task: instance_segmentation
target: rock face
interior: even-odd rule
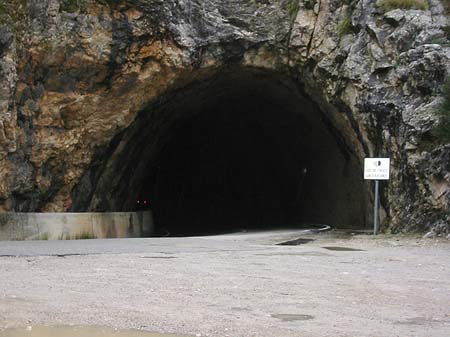
[[[366,156],[390,156],[392,161],[391,182],[383,185],[382,196],[385,224],[394,231],[426,230],[438,225],[441,231],[450,230],[450,145],[439,144],[430,131],[437,122],[433,112],[440,101],[440,88],[450,73],[449,19],[442,4],[436,0],[430,0],[429,10],[392,10],[386,13],[371,0],[350,1],[334,0],[248,0],[230,1],[169,0],[77,1],[61,0],[17,1],[16,13],[24,12],[19,18],[10,14],[0,30],[0,209],[5,211],[124,210],[131,207],[132,199],[120,204],[107,195],[107,188],[117,194],[140,184],[137,178],[167,143],[172,126],[189,114],[180,112],[199,91],[220,96],[220,88],[213,89],[218,78],[229,78],[228,85],[238,90],[244,73],[251,73],[252,81],[248,88],[256,86],[259,76],[270,80],[280,88],[288,82],[316,107],[321,119],[354,167],[354,173]],[[366,214],[370,214],[371,187],[365,184]],[[199,96],[198,100],[209,101],[210,95]]]

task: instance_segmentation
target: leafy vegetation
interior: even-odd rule
[[[313,10],[314,8],[315,1],[313,0],[305,0],[304,3],[304,8],[306,9]]]
[[[413,9],[424,10],[428,9],[429,5],[427,0],[382,0],[379,2],[379,6],[382,7],[385,11],[389,11],[395,9]]]
[[[12,30],[18,30],[23,27],[26,23],[27,11],[27,0],[0,0],[0,25],[8,25]]]
[[[450,78],[448,78],[442,89],[442,94],[443,100],[438,109],[437,114],[439,118],[439,123],[435,129],[434,134],[441,140],[445,142],[450,142]]]
[[[86,1],[84,0],[62,0],[60,4],[60,10],[63,11],[71,13],[80,11],[84,11],[86,5]]]

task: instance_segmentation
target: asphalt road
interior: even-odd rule
[[[7,328],[48,325],[67,325],[102,326],[184,334],[196,336],[275,336],[280,337],[299,336],[359,336],[450,337],[450,242],[443,240],[423,240],[412,237],[372,236],[354,236],[331,233],[311,235],[291,230],[287,231],[248,233],[192,238],[165,238],[53,241],[0,242],[0,331]],[[310,242],[296,246],[280,246],[275,244],[299,237],[315,239]],[[354,250],[335,250],[349,247]]]
[[[126,254],[159,253],[166,254],[188,252],[223,251],[247,249],[263,249],[265,246],[254,246],[252,243],[274,244],[288,240],[289,238],[308,233],[308,231],[294,230],[279,230],[277,231],[262,231],[234,233],[214,236],[185,237],[151,238],[109,239],[71,240],[39,241],[40,240],[26,241],[0,241],[0,257],[53,256],[87,255],[110,254]]]

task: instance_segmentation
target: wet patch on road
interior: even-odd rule
[[[55,336],[62,337],[134,337],[192,337],[187,335],[153,333],[137,330],[122,330],[103,327],[88,327],[71,326],[49,327],[32,327],[30,326],[25,328],[11,329],[7,329],[3,331],[0,331],[0,337],[51,337]]]
[[[314,319],[314,316],[305,314],[271,314],[271,317],[279,319],[286,322],[295,321],[302,321]]]
[[[295,246],[309,243],[310,242],[314,241],[314,239],[306,238],[298,238],[298,239],[287,241],[281,243],[275,244],[278,245]]]
[[[322,248],[333,251],[364,251],[366,250],[352,248],[348,247],[330,246],[326,246],[328,247],[322,247]]]
[[[87,254],[73,253],[70,253],[66,254],[60,254],[51,255],[49,256],[63,257],[61,258],[76,256],[82,256],[89,255],[91,254]]]

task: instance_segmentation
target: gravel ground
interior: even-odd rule
[[[347,235],[336,233],[309,235],[291,230],[191,238],[159,238],[103,240],[0,242],[0,331],[12,327],[48,325],[92,325],[204,336],[265,336],[270,337],[307,336],[440,337],[450,337],[450,241],[388,236]],[[311,242],[296,246],[280,246],[275,243],[298,238],[314,238]],[[330,250],[322,247],[344,247],[362,250],[346,251]]]

